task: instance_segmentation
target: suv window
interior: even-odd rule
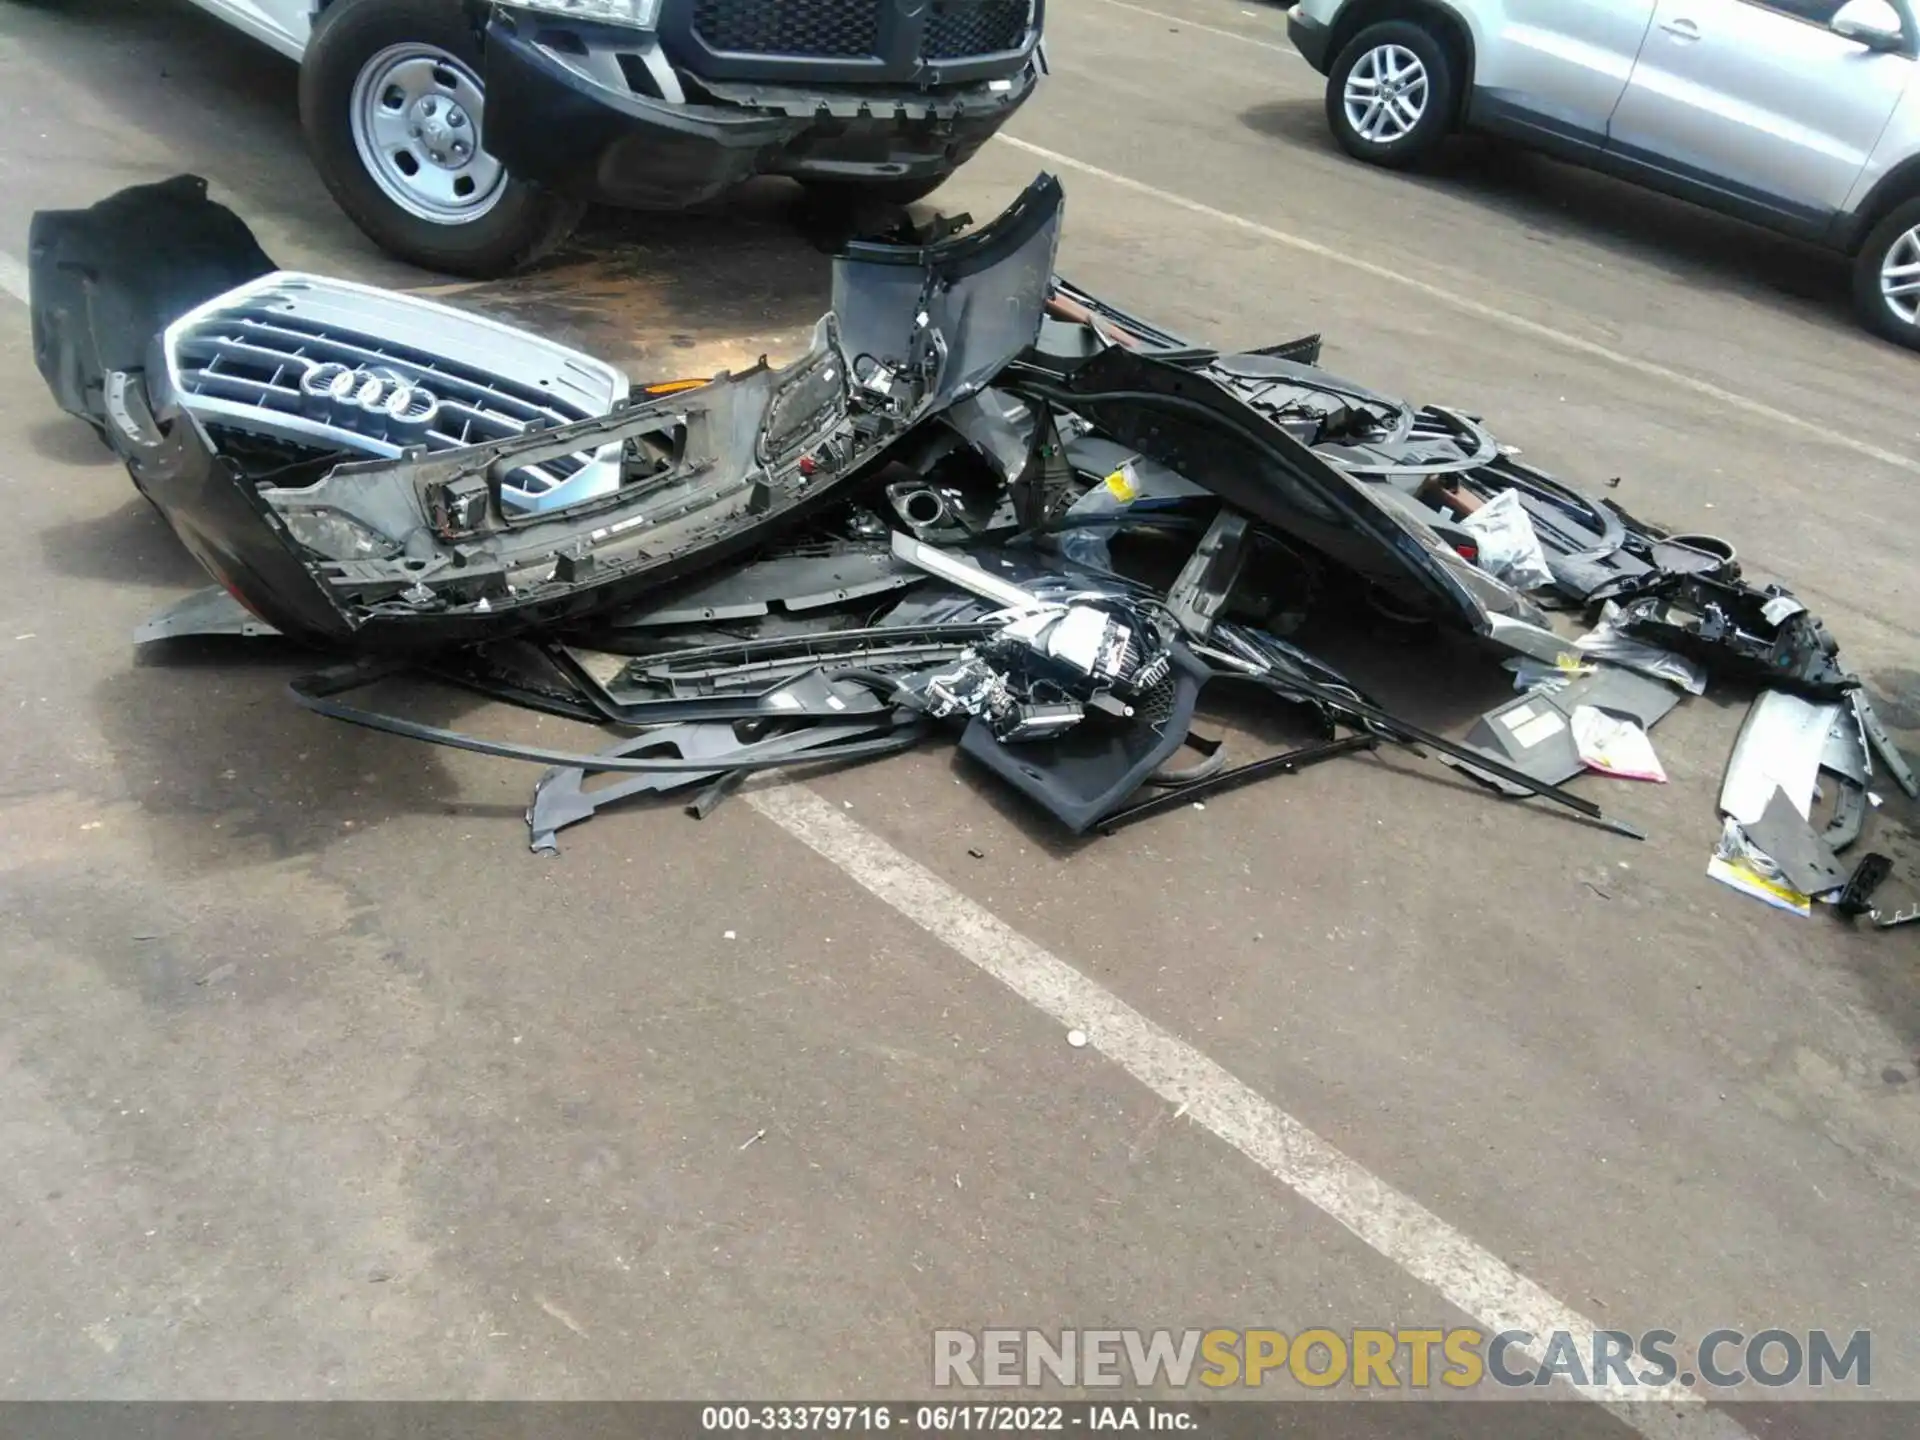
[[[1830,25],[1833,18],[1842,6],[1845,0],[1747,0],[1747,2],[1825,27]]]

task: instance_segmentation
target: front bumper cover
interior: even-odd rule
[[[624,81],[620,60],[633,46],[633,37],[586,26],[570,28],[564,49],[548,31],[531,32],[503,11],[490,22],[486,38],[486,147],[516,174],[580,198],[644,209],[679,209],[714,197],[759,174],[852,181],[911,179],[946,174],[967,161],[1020,107],[1038,84],[1038,62],[1029,57],[1012,76],[935,91],[863,87],[799,88],[789,83],[704,82],[687,75],[688,104],[649,96]]]
[[[194,243],[217,211],[200,186],[156,187],[41,227],[33,307],[63,403],[104,433],[191,554],[255,615],[300,640],[368,652],[423,653],[586,619],[751,549],[840,498],[900,436],[977,391],[1038,337],[1058,243],[1064,196],[1056,179],[1042,175],[991,225],[932,245],[859,244],[835,262],[833,311],[821,319],[808,354],[779,371],[766,366],[614,405],[605,414],[451,448],[408,447],[398,457],[365,459],[331,448],[290,463],[278,450],[261,466],[155,380],[182,370],[170,346],[191,327],[170,326],[145,372],[93,373],[87,359],[128,344],[119,321],[149,268],[165,269],[176,247],[164,214]],[[528,514],[507,503],[510,480],[583,454],[625,456],[617,489],[565,508]],[[103,223],[144,236],[146,253],[114,252],[130,269],[92,269],[80,297],[58,283],[76,256],[109,257],[97,233]],[[116,436],[104,397],[118,385],[143,397],[161,390],[128,437]],[[322,551],[308,538],[319,522],[381,543],[350,557]],[[244,228],[228,240],[244,262],[258,252]],[[116,320],[105,340],[88,326],[90,314]]]

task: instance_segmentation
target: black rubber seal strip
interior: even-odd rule
[[[497,758],[589,772],[660,773],[712,772],[716,767],[714,760],[668,760],[569,752],[488,739],[344,704],[333,698],[414,668],[405,661],[379,661],[332,668],[290,681],[287,692],[301,708],[323,716],[379,732]],[[926,731],[916,714],[901,710],[894,723],[908,732],[851,744],[832,753],[835,762],[899,753],[918,741]],[[803,756],[731,763],[723,768],[759,771],[820,762],[820,756]]]

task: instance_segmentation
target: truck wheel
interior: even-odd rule
[[[1331,130],[1341,147],[1358,159],[1386,167],[1407,168],[1428,159],[1439,147],[1451,127],[1457,80],[1445,49],[1427,29],[1410,21],[1388,21],[1365,29],[1345,47],[1328,73],[1326,108]]]
[[[459,0],[334,0],[317,21],[300,75],[301,120],[318,170],[343,211],[382,248],[402,259],[436,270],[480,279],[500,275],[530,263],[566,239],[585,207],[508,173],[482,146],[484,96],[480,41]]]
[[[1853,289],[1856,310],[1864,324],[1879,335],[1911,349],[1920,350],[1920,196],[1900,204],[1871,231],[1855,262]]]

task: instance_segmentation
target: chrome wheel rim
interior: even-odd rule
[[[388,47],[371,58],[357,78],[351,100],[350,123],[353,142],[368,173],[390,201],[417,218],[444,225],[468,224],[488,214],[500,201],[507,179],[503,166],[481,147],[484,89],[478,75],[449,53],[430,44],[412,43]]]
[[[1397,44],[1383,44],[1363,54],[1349,72],[1343,92],[1344,111],[1352,129],[1363,138],[1380,145],[1395,142],[1410,133],[1424,116],[1429,97],[1429,78],[1421,59],[1410,50]]]
[[[1920,325],[1920,224],[1900,236],[1889,249],[1881,267],[1880,282],[1882,294],[1888,307],[1905,323]]]

